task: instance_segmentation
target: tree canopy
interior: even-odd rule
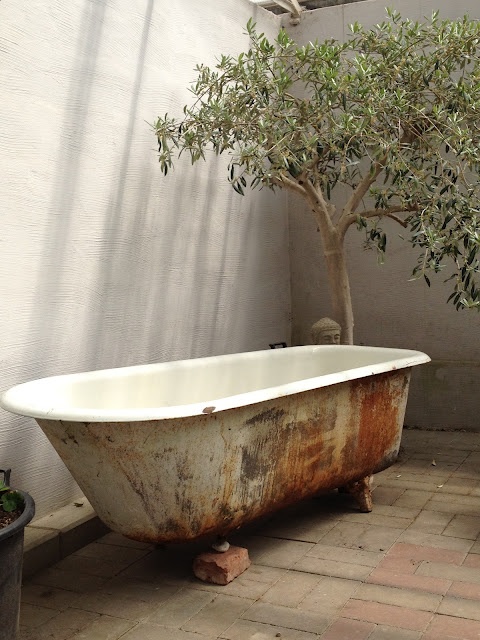
[[[193,163],[205,159],[207,150],[229,154],[228,179],[240,195],[249,187],[287,188],[304,197],[314,215],[324,240],[324,254],[328,249],[330,235],[342,244],[347,229],[354,224],[365,233],[365,242],[384,254],[387,238],[380,225],[383,217],[395,219],[404,229],[401,234],[419,249],[418,263],[413,268],[413,277],[423,277],[430,286],[428,271],[443,272],[454,284],[450,298],[457,308],[480,308],[480,286],[476,279],[479,268],[478,253],[480,245],[480,57],[480,22],[465,17],[458,20],[441,20],[436,12],[424,23],[404,19],[395,11],[388,11],[387,19],[370,30],[353,23],[349,39],[344,42],[330,40],[299,45],[283,29],[272,43],[250,21],[247,26],[251,47],[237,56],[221,55],[215,68],[197,65],[198,78],[191,87],[193,99],[179,120],[167,114],[155,123],[161,169],[166,175],[177,155],[187,151]],[[331,201],[341,188],[345,202],[338,210]],[[331,288],[335,286],[333,270],[330,274]]]

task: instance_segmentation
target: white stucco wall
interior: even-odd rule
[[[432,276],[431,290],[422,281],[408,282],[418,254],[397,237],[402,228],[389,220],[381,224],[388,233],[388,245],[385,265],[378,267],[375,253],[362,251],[362,235],[352,228],[346,238],[355,318],[355,341],[360,344],[413,348],[427,352],[433,359],[433,364],[417,368],[414,372],[406,418],[407,424],[431,428],[463,428],[480,430],[478,395],[480,383],[480,315],[474,311],[456,312],[452,306],[444,304],[451,290],[442,284],[443,276]],[[331,315],[321,255],[320,239],[311,215],[296,196],[291,196],[289,202],[292,281],[293,343],[300,344],[308,342],[310,326],[321,317]],[[348,32],[348,25],[356,21],[369,27],[385,18],[384,5],[392,6],[404,16],[420,20],[439,7],[443,18],[456,18],[467,13],[474,18],[480,18],[480,3],[476,0],[461,0],[453,4],[447,0],[397,0],[387,3],[382,0],[367,0],[335,7],[320,9],[304,15],[299,26],[293,27],[285,20],[289,32],[299,43],[329,38],[344,39]]]
[[[219,53],[236,53],[249,46],[243,27],[253,15],[262,30],[273,37],[278,29],[278,18],[244,0],[115,0],[71,0],[67,2],[33,0],[27,3],[0,2],[0,177],[2,216],[0,272],[1,390],[30,379],[53,374],[266,348],[269,342],[290,340],[290,302],[286,197],[265,192],[239,197],[227,183],[224,158],[193,168],[183,161],[172,174],[163,179],[157,162],[155,141],[148,124],[165,111],[181,113],[181,105],[191,100],[187,87],[195,77],[194,66],[202,62],[212,64]],[[76,497],[79,490],[34,421],[0,411],[0,468],[13,467],[13,484],[32,493],[40,516]]]

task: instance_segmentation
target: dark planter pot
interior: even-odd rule
[[[25,501],[25,506],[22,515],[11,524],[0,530],[0,640],[16,640],[18,633],[19,616],[22,574],[24,527],[30,522],[34,515],[35,509],[33,498],[27,493],[20,491]]]

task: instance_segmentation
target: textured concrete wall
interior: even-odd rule
[[[432,276],[431,290],[422,281],[408,282],[418,254],[397,236],[403,230],[392,221],[381,223],[388,232],[388,247],[385,265],[379,267],[374,253],[362,251],[362,236],[353,227],[346,236],[355,318],[355,341],[360,344],[413,348],[428,352],[434,363],[415,369],[406,420],[408,424],[431,428],[463,428],[480,430],[478,415],[478,389],[480,385],[480,315],[473,311],[456,312],[452,306],[445,304],[451,289],[443,284],[441,276]],[[292,281],[293,341],[296,345],[308,342],[310,325],[321,317],[330,314],[329,294],[326,287],[319,235],[310,214],[296,196],[290,198],[290,232]],[[462,0],[454,4],[444,0],[398,0],[392,4],[380,0],[368,0],[318,10],[304,14],[298,27],[290,26],[287,17],[284,22],[292,36],[302,43],[310,40],[330,38],[346,38],[349,24],[357,21],[367,26],[380,22],[385,16],[384,6],[388,4],[399,10],[403,16],[419,20],[439,7],[442,17],[455,18],[467,13],[474,18],[480,18],[479,0]]]
[[[148,123],[167,111],[181,114],[181,105],[191,100],[187,87],[195,77],[194,66],[202,62],[213,64],[220,53],[237,53],[249,45],[243,29],[251,15],[272,38],[278,30],[278,17],[243,0],[181,0],[74,0],[63,2],[33,0],[27,3],[0,2],[1,157],[0,199],[2,206],[0,280],[1,390],[36,377],[101,368],[267,348],[269,343],[290,338],[288,236],[285,196],[261,192],[241,198],[226,183],[226,162],[213,158],[205,165],[192,168],[186,160],[164,180],[156,160],[156,145]],[[79,491],[34,421],[0,411],[0,467],[12,466],[14,484],[34,494],[39,516],[65,504]]]

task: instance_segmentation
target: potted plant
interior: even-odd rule
[[[23,557],[24,528],[34,516],[35,510],[34,501],[28,493],[9,488],[11,469],[4,470],[0,469],[0,640],[13,640],[17,639],[18,629]]]

